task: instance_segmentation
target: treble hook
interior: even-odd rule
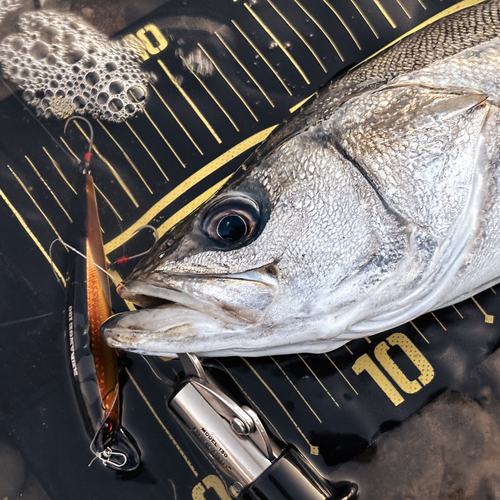
[[[90,136],[88,146],[88,151],[84,153],[83,158],[84,168],[83,173],[88,173],[89,171],[90,162],[93,156],[92,151],[94,137],[94,133],[93,128],[90,122],[85,117],[75,115],[68,118],[65,123],[64,129],[64,133],[66,133],[67,127],[70,121],[75,120],[81,120],[85,122],[88,126],[90,131]]]

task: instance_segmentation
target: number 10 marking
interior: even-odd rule
[[[434,371],[433,367],[411,340],[407,336],[402,333],[396,333],[389,336],[386,340],[381,342],[375,347],[374,352],[375,357],[380,364],[402,391],[408,394],[416,393],[433,380],[434,376]],[[403,402],[404,398],[389,379],[375,363],[366,352],[354,362],[352,367],[353,371],[358,375],[365,370],[373,379],[395,406],[397,406]],[[420,374],[416,380],[411,380],[407,378],[388,353],[390,346],[399,346],[405,354],[420,372]]]

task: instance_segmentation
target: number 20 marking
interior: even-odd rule
[[[433,367],[411,340],[407,336],[402,333],[396,333],[389,336],[386,340],[381,342],[375,347],[374,352],[375,358],[404,393],[411,394],[416,393],[433,380],[434,376],[434,371]],[[352,367],[353,371],[358,375],[365,370],[373,379],[395,406],[397,406],[403,402],[404,398],[388,378],[369,356],[365,353],[355,361]],[[416,380],[409,380],[389,355],[390,346],[399,346],[405,354],[420,372],[420,374]]]

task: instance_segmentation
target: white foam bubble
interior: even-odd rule
[[[0,0],[0,22],[2,22],[5,17],[9,12],[14,11],[21,7],[21,0]]]
[[[118,41],[109,40],[106,36],[87,24],[76,15],[49,11],[33,11],[22,14],[19,19],[19,31],[4,38],[0,44],[0,58],[3,74],[24,90],[23,99],[34,107],[40,116],[66,118],[74,113],[91,115],[96,118],[112,121],[122,121],[132,116],[144,108],[147,92],[148,75],[141,70],[138,51]]]

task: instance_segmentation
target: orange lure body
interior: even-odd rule
[[[110,435],[120,425],[120,404],[118,380],[118,371],[116,351],[105,343],[100,333],[101,324],[111,316],[111,298],[108,277],[96,264],[105,270],[106,266],[101,229],[99,221],[93,181],[91,174],[86,174],[87,222],[86,254],[88,258],[87,263],[87,295],[89,326],[89,334],[103,410],[107,416],[103,426],[104,435]]]

